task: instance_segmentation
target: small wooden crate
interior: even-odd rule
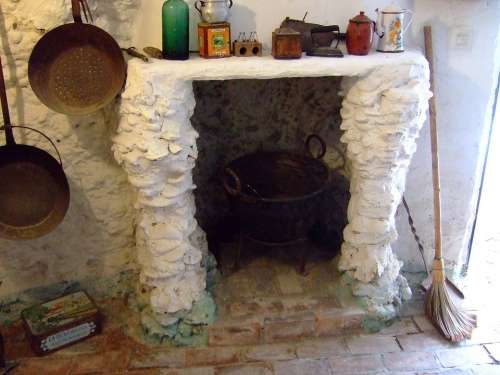
[[[100,333],[102,329],[101,322],[101,316],[98,309],[95,304],[85,292],[80,291],[47,302],[27,309],[23,310],[21,314],[22,320],[33,350],[39,355],[45,355],[73,344]]]
[[[231,56],[231,39],[230,24],[226,22],[222,23],[198,23],[199,49],[200,56],[206,58],[222,58]]]
[[[234,55],[240,57],[247,57],[262,56],[262,43],[254,41],[245,42],[235,41],[233,47]]]
[[[288,28],[281,28],[275,30],[272,34],[272,55],[277,59],[297,59],[302,57],[302,43],[301,39],[302,37],[300,33]]]

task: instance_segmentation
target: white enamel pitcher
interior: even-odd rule
[[[377,50],[381,52],[404,52],[404,35],[412,23],[412,19],[405,21],[405,14],[413,15],[411,11],[402,9],[395,5],[390,5],[382,10],[376,9],[378,16],[376,31],[377,35],[380,37]]]

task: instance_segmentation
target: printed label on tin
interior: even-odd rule
[[[77,341],[90,335],[95,332],[96,328],[96,324],[92,322],[86,323],[58,333],[53,335],[49,336],[41,342],[41,347],[43,351],[50,351],[56,349],[72,342]]]
[[[230,39],[229,28],[217,28],[213,29],[208,29],[208,56],[220,56],[218,57],[230,56],[231,53],[230,48]]]
[[[86,293],[80,291],[47,302],[40,305],[36,305],[22,311],[22,315],[34,335],[41,335],[49,331],[75,322],[75,324],[86,317],[97,314],[98,310]]]

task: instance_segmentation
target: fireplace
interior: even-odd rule
[[[196,104],[193,88],[200,90],[196,81],[223,81],[243,79],[268,79],[303,77],[335,77],[341,84],[341,142],[345,145],[351,197],[347,214],[348,224],[344,230],[339,269],[344,273],[353,294],[361,299],[368,312],[375,315],[394,316],[398,304],[412,294],[400,273],[401,264],[390,247],[396,236],[394,216],[404,190],[406,173],[416,147],[415,141],[425,120],[429,90],[427,62],[419,52],[407,52],[396,55],[375,54],[365,57],[350,56],[343,59],[306,58],[296,61],[278,61],[271,58],[214,60],[208,61],[194,58],[186,62],[156,61],[149,63],[130,61],[127,85],[122,97],[120,122],[113,144],[114,157],[126,171],[130,182],[137,192],[136,208],[137,216],[137,255],[141,268],[141,288],[148,298],[149,308],[143,311],[144,324],[155,322],[165,327],[186,320],[203,324],[203,318],[193,318],[193,312],[212,301],[207,289],[207,277],[212,271],[206,235],[195,218],[197,204],[200,208],[200,223],[211,221],[202,216],[214,209],[202,205],[199,194],[195,202],[193,173],[201,191],[209,188],[204,167],[210,160],[204,147],[206,133],[196,126],[196,115],[191,123]],[[291,137],[295,143],[301,137]]]
[[[199,134],[197,144],[199,152],[196,167],[193,171],[195,186],[196,218],[200,226],[207,234],[210,251],[220,260],[222,256],[219,243],[250,241],[254,243],[256,239],[271,246],[288,242],[289,253],[303,252],[302,245],[307,238],[313,236],[315,241],[328,242],[332,249],[331,254],[339,252],[343,230],[346,224],[348,192],[348,182],[338,171],[344,167],[344,148],[340,141],[340,111],[342,99],[338,96],[341,79],[337,77],[320,77],[316,78],[288,78],[261,80],[197,81],[193,82],[196,104],[191,123]],[[227,174],[227,168],[238,163],[242,166],[254,161],[258,164],[250,169],[244,166],[247,176],[232,176]],[[302,180],[301,173],[319,172],[318,186],[305,186],[314,180],[310,178]],[[241,177],[243,182],[241,200],[231,186]],[[249,214],[247,224],[242,227],[240,217],[235,210]],[[233,251],[245,256],[250,250],[239,252],[239,244],[232,247]],[[300,187],[312,189],[311,194],[299,193]],[[322,141],[325,145],[326,155],[319,155]],[[328,177],[327,167],[334,171],[328,181],[323,177]],[[300,169],[306,162],[311,164],[310,168]],[[308,138],[310,150],[305,149]],[[297,192],[287,191],[294,187]],[[248,178],[256,180],[249,184]],[[223,189],[223,180],[228,188]],[[320,156],[318,162],[313,158]]]

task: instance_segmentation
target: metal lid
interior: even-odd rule
[[[397,5],[393,3],[381,10],[382,13],[396,14],[403,13],[403,10]]]
[[[350,22],[359,23],[372,23],[372,20],[368,17],[367,17],[363,11],[360,11],[359,15],[355,16],[354,18],[350,19]]]
[[[285,27],[281,28],[278,28],[274,30],[275,34],[280,35],[301,35],[301,33],[291,28]]]

